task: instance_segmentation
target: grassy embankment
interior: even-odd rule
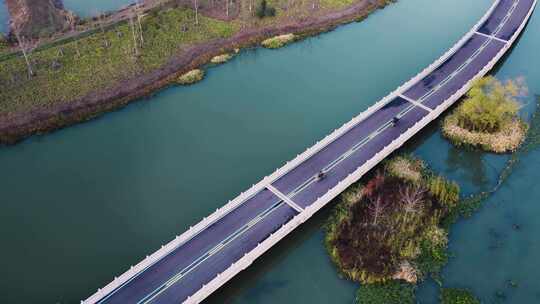
[[[142,23],[144,44],[140,41],[140,33],[135,33],[138,48],[136,52],[132,30],[129,24],[124,23],[104,32],[100,32],[82,39],[34,53],[30,54],[36,76],[28,77],[24,59],[19,57],[0,62],[0,115],[4,115],[33,109],[37,107],[46,107],[78,98],[95,91],[113,86],[117,82],[161,67],[173,55],[191,45],[212,39],[230,37],[239,29],[236,23],[220,21],[200,16],[198,26],[193,26],[194,15],[191,9],[174,9],[145,17]],[[182,30],[183,25],[187,25],[187,30]]]
[[[526,136],[528,126],[518,115],[520,105],[516,98],[524,94],[526,87],[519,81],[509,80],[504,84],[492,77],[486,77],[479,80],[467,94],[466,99],[449,115],[444,119],[442,130],[444,135],[453,143],[458,146],[466,145],[480,148],[486,151],[500,153],[516,151]]]
[[[259,18],[255,15],[258,0],[251,0],[252,10],[248,8],[248,0],[231,3],[231,12],[235,12],[234,6],[238,5],[235,16],[231,16],[229,21],[214,19],[199,14],[199,24],[195,25],[195,15],[193,10],[183,7],[154,12],[145,16],[142,20],[142,36],[135,25],[135,35],[127,22],[98,31],[88,36],[29,53],[35,75],[29,78],[24,59],[20,56],[13,57],[0,61],[0,117],[12,114],[25,113],[33,109],[51,108],[59,104],[65,104],[82,97],[114,87],[121,81],[127,80],[162,67],[175,55],[181,56],[183,51],[190,47],[219,38],[231,37],[242,29],[253,29],[301,21],[314,16],[322,16],[330,12],[340,10],[358,2],[358,0],[324,0],[302,1],[274,0],[268,1],[268,6],[275,8],[275,16]],[[379,0],[378,7],[382,7],[393,1]],[[374,9],[378,6],[372,5],[369,9]]]

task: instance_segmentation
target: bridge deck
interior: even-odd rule
[[[89,298],[85,303],[173,303],[184,302],[197,303],[241,270],[251,264],[249,260],[242,265],[243,260],[252,255],[254,259],[310,216],[349,184],[357,179],[384,157],[400,145],[459,98],[468,88],[473,80],[484,75],[506,51],[517,37],[536,4],[536,0],[502,0],[497,2],[471,32],[436,64],[369,110],[367,114],[352,121],[334,133],[313,149],[309,149],[291,165],[279,170],[238,200],[226,210],[219,212],[211,219],[206,219],[200,228],[186,233],[181,241],[169,244],[170,250],[161,252],[159,257],[140,263],[140,269],[129,272]],[[396,125],[391,122],[396,116],[400,118]],[[325,174],[322,179],[317,176],[322,170]],[[228,274],[221,279],[218,274]],[[264,242],[266,249],[259,249]],[[274,240],[276,233],[281,235]],[[301,221],[294,221],[301,216]]]

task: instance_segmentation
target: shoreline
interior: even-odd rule
[[[9,115],[0,118],[0,145],[9,145],[14,144],[32,135],[48,133],[74,124],[90,120],[111,111],[119,109],[136,100],[150,96],[159,90],[173,84],[175,78],[190,70],[205,64],[214,56],[240,48],[255,47],[265,39],[282,34],[293,33],[303,38],[330,31],[341,25],[363,19],[381,7],[366,0],[363,0],[342,10],[331,12],[325,15],[313,17],[308,20],[300,22],[292,22],[282,25],[242,31],[229,38],[210,41],[191,47],[180,55],[176,55],[171,58],[160,68],[148,73],[126,80],[121,81],[112,87],[88,94],[84,97],[52,107],[37,109],[24,113]]]

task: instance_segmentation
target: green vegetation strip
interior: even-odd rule
[[[151,14],[143,18],[140,28],[136,23],[133,27],[127,22],[106,30],[93,33],[87,37],[31,53],[32,66],[36,75],[29,78],[24,59],[21,56],[0,62],[0,115],[27,111],[40,107],[47,107],[82,97],[92,92],[112,87],[120,81],[161,68],[173,55],[180,53],[191,45],[213,39],[230,37],[239,29],[235,23],[229,23],[199,16],[199,25],[194,25],[194,13],[191,9],[178,8]]]
[[[440,301],[441,304],[480,304],[480,301],[469,291],[464,289],[448,288],[441,288]]]
[[[393,282],[361,285],[357,293],[357,302],[363,304],[415,304],[415,286],[404,282],[392,281]]]

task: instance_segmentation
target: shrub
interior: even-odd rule
[[[422,161],[413,159],[409,157],[403,156],[398,156],[388,161],[386,165],[386,169],[389,175],[404,179],[414,183],[418,182],[422,177],[422,172],[424,169],[424,165]]]
[[[441,304],[480,304],[480,301],[469,291],[464,289],[450,288],[442,288],[440,296]]]
[[[433,196],[437,198],[438,202],[440,203],[449,210],[456,206],[459,200],[460,187],[454,182],[451,182],[440,176],[432,176],[428,178],[428,187],[430,192]]]
[[[4,36],[4,34],[0,33],[0,53],[3,50],[8,48],[9,47],[9,43],[7,37]]]
[[[200,81],[204,78],[205,72],[199,69],[194,69],[182,75],[178,78],[177,83],[183,85],[188,85],[193,84]]]
[[[503,126],[515,119],[520,106],[515,97],[521,96],[526,89],[524,85],[518,80],[509,80],[504,84],[493,77],[489,76],[478,80],[467,94],[467,96],[463,103],[457,108],[455,113],[459,126],[468,130],[475,131],[492,133],[500,131]]]
[[[411,304],[415,303],[415,288],[413,285],[396,281],[386,283],[378,284],[361,285],[357,293],[357,304]]]
[[[233,56],[234,55],[228,54],[224,54],[216,56],[211,59],[211,63],[217,64],[221,64],[226,62],[230,60]]]
[[[294,34],[290,33],[290,34],[281,35],[270,38],[267,39],[261,42],[261,45],[266,48],[274,49],[282,47],[291,42],[295,40],[296,36]]]
[[[259,4],[256,9],[256,16],[262,19],[262,18],[267,17],[272,17],[276,15],[276,10],[275,8],[268,5],[267,0],[262,0]]]

